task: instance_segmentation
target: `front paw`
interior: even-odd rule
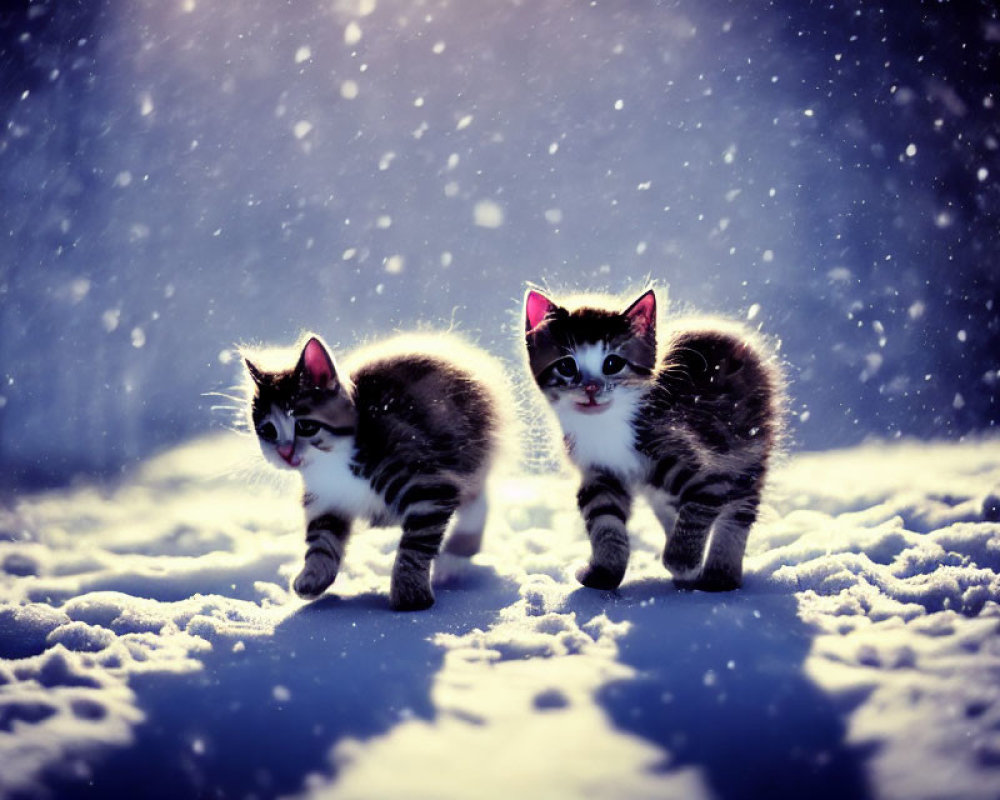
[[[390,589],[390,604],[393,610],[400,611],[419,611],[431,607],[435,601],[434,593],[428,581],[405,580],[394,580]]]
[[[619,586],[624,576],[624,569],[620,570],[590,563],[577,570],[576,577],[581,584],[587,587],[602,590],[614,590]]]
[[[293,589],[300,598],[310,600],[317,598],[332,584],[336,576],[336,571],[328,565],[317,560],[307,561],[302,570],[293,582]]]

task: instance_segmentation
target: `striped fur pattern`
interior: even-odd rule
[[[265,459],[279,468],[296,470],[303,476],[306,529],[305,564],[294,582],[294,591],[305,599],[317,598],[332,584],[338,573],[354,520],[361,519],[376,525],[401,525],[402,533],[392,573],[389,601],[395,610],[422,610],[435,602],[429,573],[450,522],[456,518],[445,550],[468,557],[479,551],[486,517],[485,482],[495,455],[503,413],[487,382],[476,377],[470,370],[434,352],[415,352],[402,339],[341,375],[327,346],[313,335],[302,348],[298,361],[293,368],[267,372],[248,359],[246,364],[254,389],[249,413]],[[464,353],[471,349],[456,340],[453,349]],[[476,358],[489,359],[476,350]]]
[[[658,356],[656,300],[650,289],[623,311],[607,308],[588,298],[568,309],[532,289],[525,300],[526,344],[530,370],[561,424],[568,455],[583,474],[577,499],[593,549],[590,561],[576,573],[581,583],[592,588],[615,589],[623,579],[629,558],[628,522],[635,493],[647,497],[667,536],[662,561],[679,585],[713,591],[732,590],[741,585],[744,553],[749,532],[756,519],[768,461],[780,431],[781,376],[751,332],[723,320],[677,322],[664,331]]]

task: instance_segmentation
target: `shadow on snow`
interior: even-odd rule
[[[298,790],[309,773],[336,771],[328,756],[334,744],[348,738],[365,740],[385,732],[406,718],[434,719],[435,712],[430,695],[434,674],[442,667],[444,651],[430,641],[437,632],[463,634],[476,627],[489,627],[498,611],[516,598],[516,590],[489,568],[463,578],[460,589],[437,589],[437,603],[430,613],[393,613],[382,593],[343,598],[330,595],[301,608],[278,625],[272,636],[244,639],[245,650],[233,652],[234,639],[220,638],[204,658],[204,669],[193,675],[138,675],[130,683],[147,718],[138,728],[133,746],[112,752],[85,783],[58,776],[56,792],[60,798],[152,798],[273,796]]]
[[[630,630],[619,639],[619,661],[635,669],[635,677],[606,684],[596,697],[617,727],[640,736],[663,749],[662,771],[692,766],[700,771],[713,796],[725,800],[796,798],[858,800],[871,796],[861,766],[866,754],[846,744],[843,711],[802,672],[812,637],[811,629],[798,619],[795,597],[739,591],[722,595],[675,590],[668,582],[645,581],[626,586],[613,595],[582,588],[569,597],[567,607],[584,620],[604,612],[613,623],[630,622]]]

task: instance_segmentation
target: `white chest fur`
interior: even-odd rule
[[[578,411],[572,398],[566,396],[554,405],[564,434],[569,439],[571,459],[581,468],[603,467],[627,476],[636,476],[642,471],[642,459],[635,449],[632,421],[638,409],[640,393],[619,387],[614,393],[614,397],[608,409],[598,414],[586,414]]]
[[[354,518],[369,519],[387,514],[386,508],[380,496],[373,491],[368,481],[355,475],[350,469],[351,447],[346,442],[327,453],[317,453],[310,463],[302,469],[306,490],[317,498],[312,507],[318,510],[336,510]]]

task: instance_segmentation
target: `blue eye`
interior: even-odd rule
[[[257,428],[257,434],[262,440],[270,442],[276,441],[278,435],[277,430],[273,423],[269,422],[265,422]]]
[[[574,357],[564,357],[555,363],[554,368],[558,374],[566,378],[574,378],[578,373],[578,367]]]
[[[605,375],[613,375],[622,371],[627,365],[627,360],[617,355],[612,354],[605,358],[602,366],[602,370]]]
[[[297,420],[295,424],[295,432],[297,436],[308,437],[315,435],[320,429],[320,424],[314,421],[302,419],[304,420]]]

